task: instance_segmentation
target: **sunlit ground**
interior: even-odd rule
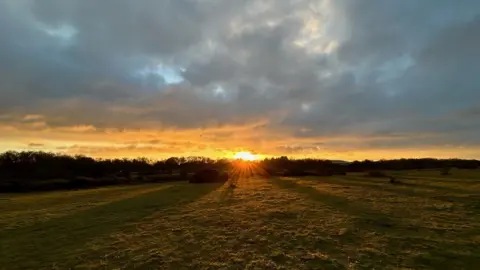
[[[305,178],[240,178],[235,189],[216,184],[193,185],[184,183],[102,188],[90,190],[19,195],[0,195],[0,269],[258,269],[476,269],[480,263],[480,172],[455,170],[450,177],[440,177],[438,171],[408,172],[408,185],[389,185],[382,179],[366,178],[358,175]],[[240,161],[248,169],[256,163]]]

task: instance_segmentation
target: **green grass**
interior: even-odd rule
[[[0,269],[246,269],[477,269],[480,262],[480,172],[454,170],[452,176],[440,176],[439,171],[422,171],[394,172],[404,184],[392,185],[385,179],[366,178],[360,175],[321,177],[258,179],[241,180],[235,189],[215,184],[196,185],[177,183],[104,188],[91,190],[40,193],[23,195],[0,195]]]

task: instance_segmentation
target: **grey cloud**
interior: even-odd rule
[[[361,19],[367,21],[370,29],[361,29],[362,22],[353,29],[366,33],[361,37],[352,36],[352,40],[347,41],[343,46],[351,46],[349,53],[355,56],[355,61],[345,55],[347,48],[342,46],[338,53],[341,60],[348,64],[363,62],[368,66],[373,63],[385,62],[400,55],[411,54],[414,58],[414,64],[395,78],[387,82],[378,82],[375,77],[359,79],[343,75],[323,94],[319,97],[318,106],[314,106],[310,112],[301,112],[289,116],[284,123],[296,127],[311,127],[309,132],[298,133],[298,136],[314,136],[318,134],[338,135],[357,134],[366,136],[378,134],[385,131],[392,133],[402,133],[406,132],[414,134],[437,133],[445,135],[442,139],[443,142],[453,141],[460,142],[469,135],[465,133],[467,129],[472,134],[480,132],[479,122],[463,117],[445,117],[445,116],[474,105],[480,96],[478,78],[475,78],[475,64],[480,60],[477,52],[479,32],[478,17],[463,17],[460,12],[456,21],[447,17],[451,24],[431,32],[429,39],[415,39],[419,33],[413,28],[396,36],[404,41],[416,43],[417,50],[409,50],[410,46],[391,47],[387,44],[380,42],[371,36],[377,31],[387,33],[391,27],[411,24],[406,20],[395,19],[395,24],[391,21],[393,17],[385,17],[381,24],[375,16],[360,17],[357,21]],[[354,43],[360,41],[365,43],[364,47]],[[479,12],[478,4],[471,2],[471,8],[476,5]],[[404,145],[409,145],[409,141],[403,141]],[[374,68],[368,68],[373,75]],[[370,51],[364,52],[366,47]],[[426,20],[432,19],[427,16]]]
[[[349,22],[350,30],[345,33],[345,41],[340,47],[339,53],[341,59],[354,63],[369,61],[373,64],[378,64],[389,58],[397,57],[423,48],[425,43],[451,25],[464,23],[470,20],[480,12],[477,1],[473,0],[463,1],[461,5],[457,5],[448,0],[406,1],[389,0],[385,1],[371,0],[361,1],[342,1],[342,7]]]
[[[9,103],[28,103],[29,99],[56,98],[68,98],[74,96],[92,95],[103,96],[109,92],[104,98],[115,99],[118,94],[112,89],[98,93],[94,85],[106,80],[112,80],[120,85],[126,83],[130,73],[140,66],[134,60],[147,56],[152,57],[167,57],[198,42],[202,34],[202,29],[205,13],[195,1],[145,1],[134,3],[130,1],[24,1],[5,1],[2,10],[7,16],[3,18],[2,36],[9,38],[2,40],[0,56],[3,60],[0,69],[9,71],[2,76],[5,92],[1,96],[4,100],[9,99]],[[62,46],[57,38],[47,35],[44,28],[55,29],[63,25],[71,25],[76,31],[72,45]]]
[[[280,1],[210,1],[206,0],[78,1],[12,1],[0,3],[0,34],[4,37],[0,42],[0,115],[10,115],[1,122],[10,122],[24,115],[42,114],[46,126],[89,125],[99,128],[139,128],[175,127],[181,129],[266,121],[264,128],[287,137],[302,139],[330,136],[369,137],[400,134],[412,138],[427,134],[438,134],[431,142],[402,140],[365,144],[373,148],[402,145],[461,143],[480,144],[474,135],[480,133],[480,125],[476,120],[480,83],[476,70],[480,57],[480,4],[475,0],[463,1],[461,5],[450,1],[382,1],[378,0],[346,1]],[[163,76],[152,73],[140,78],[134,76],[140,69],[160,64],[175,67],[186,81],[171,86]],[[63,25],[70,25],[76,34],[66,43],[44,29],[58,29]],[[338,49],[322,50],[337,42]],[[283,151],[290,151],[295,146],[285,146]]]
[[[207,22],[200,2],[184,0],[168,1],[159,1],[145,0],[133,2],[128,0],[114,1],[103,1],[99,2],[94,0],[76,1],[49,0],[34,2],[33,12],[36,18],[50,25],[55,25],[67,23],[75,26],[79,32],[79,46],[88,49],[92,49],[100,53],[120,53],[124,52],[155,53],[165,54],[174,53],[197,42],[202,34],[200,26]]]

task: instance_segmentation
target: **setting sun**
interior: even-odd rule
[[[258,155],[255,155],[249,152],[239,152],[234,155],[234,159],[237,159],[249,161],[253,161],[258,159]]]

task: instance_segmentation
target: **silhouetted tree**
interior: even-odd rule
[[[235,162],[226,159],[214,160],[202,157],[172,157],[165,160],[155,161],[146,158],[126,159],[95,159],[81,155],[73,156],[43,152],[28,151],[22,152],[9,151],[0,154],[0,192],[10,191],[49,190],[54,189],[83,188],[108,185],[151,182],[184,180],[186,175],[205,169],[213,169],[223,173],[227,171],[235,170]],[[315,159],[292,159],[285,156],[277,158],[270,158],[256,162],[252,174],[262,176],[289,175],[319,175],[324,176],[354,172],[371,172],[376,171],[434,169],[444,171],[448,168],[475,169],[480,168],[480,161],[476,160],[446,159],[405,159],[370,161],[372,160],[356,161],[349,163],[335,163],[329,160]],[[181,175],[173,175],[173,172],[177,172]]]

